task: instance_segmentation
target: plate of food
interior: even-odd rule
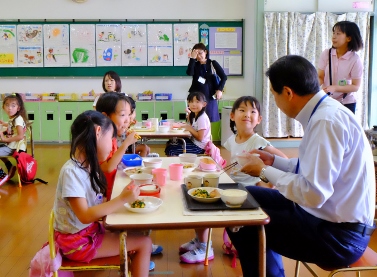
[[[131,203],[125,203],[124,205],[126,208],[128,210],[135,213],[148,213],[152,212],[156,210],[161,206],[163,202],[160,198],[149,196],[144,196],[142,197],[137,197],[139,198],[135,201]]]
[[[129,177],[134,174],[148,173],[145,167],[140,166],[138,167],[128,167],[124,169],[123,170],[124,173]]]
[[[195,169],[196,167],[197,169],[197,164],[193,163],[189,163],[184,162],[180,163],[183,164],[183,171],[184,173],[188,173],[194,171]]]
[[[185,130],[185,128],[181,127],[173,127],[171,130],[172,133],[183,133]]]
[[[200,188],[193,188],[187,191],[188,194],[195,200],[199,202],[206,203],[212,203],[216,202],[221,199],[221,194],[219,193],[223,190],[217,188],[211,187],[202,187]]]

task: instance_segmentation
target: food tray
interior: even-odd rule
[[[256,209],[260,207],[259,203],[255,200],[253,196],[248,192],[247,198],[241,207],[235,208],[230,208],[225,205],[221,200],[213,203],[201,203],[196,201],[189,196],[187,192],[188,191],[185,184],[182,184],[181,187],[187,206],[189,210],[197,211],[214,210],[245,210]],[[243,186],[237,183],[220,183],[218,187],[220,189],[236,189],[247,190]]]
[[[150,128],[137,127],[134,127],[130,129],[136,132],[154,132],[155,130],[155,128],[154,127]]]

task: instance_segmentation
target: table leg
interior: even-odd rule
[[[127,232],[125,231],[121,232],[120,233],[120,272],[120,276],[123,277],[127,277],[128,275],[128,263],[126,241],[127,236]]]
[[[208,266],[208,256],[209,250],[211,246],[211,245],[210,241],[211,243],[212,228],[209,228],[208,237],[206,250],[205,259],[204,265],[207,266]]]
[[[259,246],[259,276],[261,277],[265,277],[266,275],[266,243],[265,230],[263,225],[259,225],[261,226],[258,226]]]

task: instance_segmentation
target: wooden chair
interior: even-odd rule
[[[58,270],[67,271],[73,271],[96,270],[120,270],[120,259],[119,255],[117,256],[94,259],[88,263],[71,261],[63,257],[61,266]],[[54,211],[52,210],[50,214],[49,223],[49,240],[48,238],[49,243],[50,257],[51,259],[55,259],[56,255],[55,243],[54,230]],[[54,277],[58,277],[58,271],[52,273]],[[128,276],[131,277],[131,275],[129,272]]]
[[[368,247],[360,259],[346,268],[330,269],[328,269],[322,268],[327,271],[331,271],[328,276],[328,277],[332,277],[339,273],[346,272],[356,272],[356,276],[359,277],[361,276],[361,271],[377,271],[377,253],[370,248]],[[299,276],[300,263],[302,263],[314,277],[319,277],[319,275],[310,267],[308,263],[299,261],[296,262],[295,273],[295,277]]]

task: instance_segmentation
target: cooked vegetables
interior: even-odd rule
[[[201,189],[197,189],[191,194],[194,196],[202,198],[213,198],[221,196],[217,189],[215,189],[209,193],[207,190]]]
[[[146,205],[145,204],[142,200],[138,200],[134,201],[131,205],[132,208],[145,208]]]

